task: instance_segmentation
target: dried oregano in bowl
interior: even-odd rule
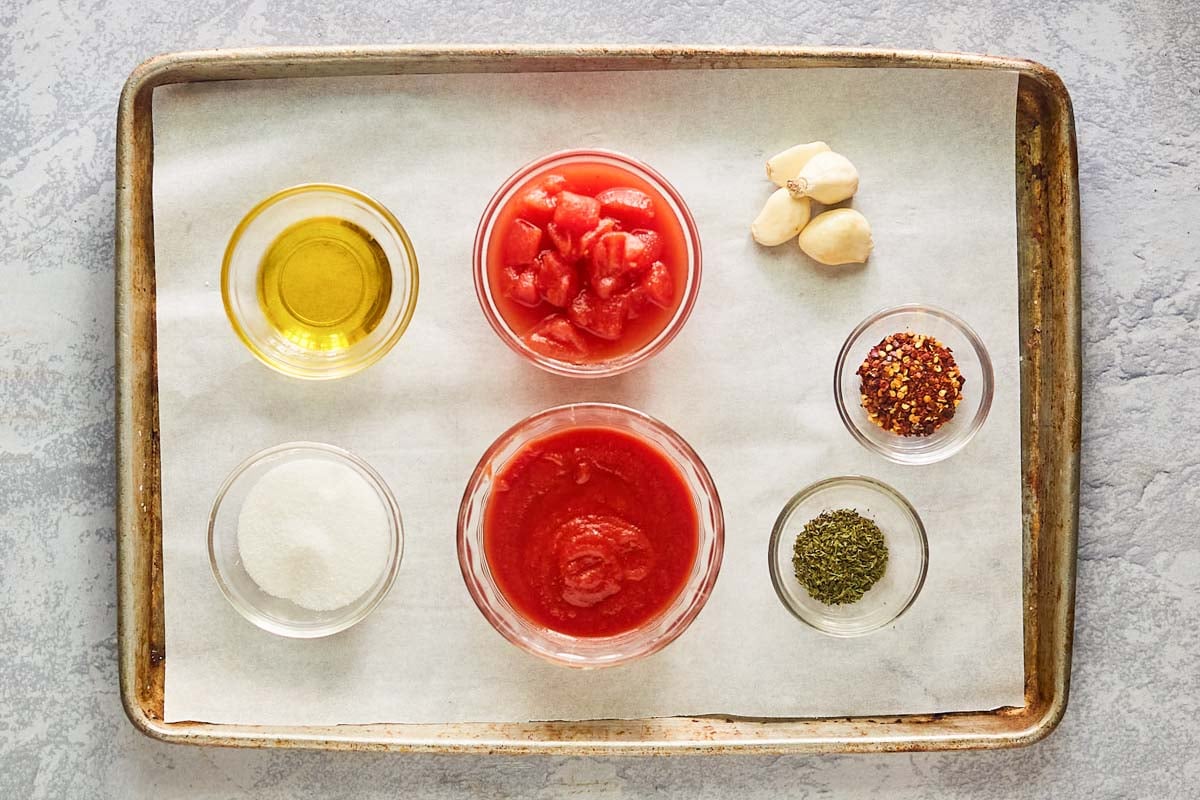
[[[888,550],[884,535],[876,523],[851,509],[839,509],[825,512],[807,522],[795,541],[792,561],[796,578],[814,599],[827,605],[856,603],[886,573]]]

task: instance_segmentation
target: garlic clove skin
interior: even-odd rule
[[[766,169],[767,177],[779,187],[785,187],[788,181],[796,177],[813,156],[831,150],[823,140],[809,143],[797,145],[779,153],[769,159],[766,163]]]
[[[751,234],[755,241],[762,245],[773,246],[785,243],[800,232],[808,223],[811,213],[811,203],[808,198],[795,198],[785,187],[775,191],[768,199],[762,210],[751,225]]]
[[[855,166],[844,156],[831,151],[814,155],[786,185],[795,197],[809,197],[825,204],[831,204],[843,201],[854,195],[859,186],[859,176]]]
[[[853,209],[841,208],[827,211],[815,216],[800,232],[798,241],[800,249],[811,258],[825,265],[836,265],[866,262],[872,252],[873,244],[870,226],[865,216]]]

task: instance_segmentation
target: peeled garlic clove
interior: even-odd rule
[[[775,191],[768,199],[762,210],[751,226],[751,233],[755,241],[763,245],[772,246],[784,243],[799,233],[809,221],[811,210],[811,204],[808,198],[795,198],[785,187]]]
[[[785,187],[788,181],[797,176],[800,171],[813,156],[831,150],[823,140],[809,143],[797,145],[779,153],[769,159],[766,163],[767,177],[780,187]]]
[[[793,178],[787,181],[787,187],[795,197],[810,197],[824,204],[830,204],[840,202],[852,196],[857,190],[859,182],[859,175],[853,164],[845,157],[837,153],[830,151],[814,155]]]
[[[799,246],[804,253],[822,264],[831,265],[866,262],[873,248],[870,226],[866,218],[855,209],[841,208],[823,212],[812,219],[799,234]]]

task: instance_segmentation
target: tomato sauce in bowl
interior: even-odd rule
[[[457,542],[460,567],[470,595],[488,622],[514,645],[557,664],[587,669],[629,662],[657,652],[683,633],[703,607],[719,574],[724,538],[723,514],[714,482],[697,454],[677,433],[656,419],[626,407],[607,403],[578,403],[548,409],[526,418],[502,434],[482,456],[466,487],[459,513]]]
[[[697,553],[698,520],[688,487],[678,468],[660,449],[640,438],[614,428],[594,427],[564,430],[527,443],[499,472],[484,516],[484,546],[488,564],[501,592],[518,611],[535,623],[571,636],[608,636],[636,628],[663,611],[681,593]]]
[[[501,187],[482,218],[475,244],[475,284],[485,316],[506,344],[542,368],[561,374],[590,377],[616,374],[631,368],[661,350],[680,330],[694,303],[700,279],[700,247],[694,221],[678,193],[659,175],[644,164],[613,152],[580,150],[550,155],[520,170]]]

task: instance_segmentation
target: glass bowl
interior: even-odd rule
[[[633,158],[616,152],[598,149],[573,149],[552,153],[523,166],[504,182],[488,204],[478,227],[474,246],[473,267],[476,293],[486,319],[504,343],[528,361],[549,372],[570,377],[598,378],[616,375],[632,369],[662,351],[677,335],[690,315],[698,293],[702,269],[701,244],[696,224],[681,195],[662,175],[649,166]],[[504,318],[493,296],[487,270],[487,257],[495,224],[503,209],[531,177],[567,165],[592,163],[611,166],[633,173],[652,187],[668,205],[684,233],[687,256],[687,277],[682,299],[671,318],[655,337],[636,350],[597,363],[577,363],[556,359],[532,349]]]
[[[398,505],[382,477],[366,462],[349,452],[331,445],[311,442],[291,442],[264,449],[245,460],[232,471],[218,491],[209,517],[208,544],[210,563],[216,582],[231,605],[246,619],[263,630],[290,638],[319,638],[345,630],[365,618],[387,595],[397,575],[403,553],[403,527]],[[373,489],[388,519],[390,534],[388,554],[372,587],[348,605],[329,611],[314,611],[264,592],[244,569],[238,548],[237,532],[239,514],[248,493],[266,472],[281,464],[308,459],[328,460],[350,467]]]
[[[924,527],[915,510],[897,490],[875,479],[857,476],[827,478],[803,489],[788,501],[774,525],[769,544],[769,568],[775,590],[783,605],[800,620],[822,632],[836,637],[852,637],[872,632],[895,621],[913,604],[923,585],[927,571],[928,545]],[[855,603],[830,606],[814,599],[795,577],[792,560],[795,539],[806,523],[824,512],[848,507],[875,521],[884,534],[888,549],[888,563],[883,577]]]
[[[580,403],[551,408],[528,417],[504,432],[482,456],[466,487],[458,518],[458,555],[462,575],[473,600],[490,624],[513,644],[552,663],[580,668],[608,667],[642,658],[661,650],[685,631],[706,603],[718,575],[723,554],[724,524],[722,508],[713,480],[699,457],[679,435],[657,419],[623,406],[600,403]],[[638,628],[611,636],[588,637],[568,636],[525,619],[505,598],[491,573],[484,549],[483,520],[496,474],[527,442],[573,427],[608,427],[631,433],[657,447],[676,464],[689,487],[698,517],[698,551],[685,585],[670,606]]]
[[[948,458],[962,449],[978,431],[987,417],[993,397],[993,372],[990,358],[980,337],[959,317],[942,309],[916,304],[909,304],[877,311],[853,329],[841,349],[836,360],[834,392],[838,413],[850,434],[864,446],[895,462],[907,464],[929,464]],[[902,436],[883,429],[870,420],[861,403],[861,380],[856,373],[872,348],[889,335],[900,332],[925,334],[935,338],[951,350],[963,378],[962,399],[953,418],[927,436]]]
[[[405,230],[391,213],[377,201],[350,188],[328,184],[304,184],[281,190],[259,203],[239,223],[229,241],[222,266],[221,287],[226,313],[238,337],[262,363],[286,375],[308,379],[334,379],[352,374],[381,359],[401,337],[413,316],[418,292],[418,270],[415,252]],[[391,292],[378,323],[365,337],[347,346],[331,349],[311,349],[286,337],[270,322],[259,301],[258,280],[260,265],[269,248],[282,233],[300,221],[317,217],[334,217],[352,222],[372,237],[386,257],[391,273]],[[340,246],[335,241],[322,240],[328,246]]]

